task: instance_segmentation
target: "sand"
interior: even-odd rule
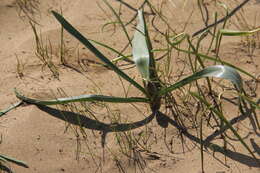
[[[87,119],[81,130],[77,124],[76,115],[59,111],[66,108],[53,106],[49,108],[32,105],[23,105],[1,117],[0,126],[1,142],[0,147],[1,153],[25,161],[30,168],[26,168],[10,163],[6,164],[8,168],[14,172],[21,173],[52,173],[65,172],[70,173],[121,172],[201,173],[201,160],[199,144],[188,138],[184,137],[185,143],[183,148],[180,135],[176,127],[170,125],[165,129],[161,128],[154,119],[149,125],[131,131],[132,135],[139,136],[144,133],[149,137],[148,144],[141,140],[139,145],[135,145],[131,152],[125,151],[125,155],[119,152],[121,148],[116,139],[126,142],[128,138],[123,133],[105,132]],[[70,67],[61,65],[59,55],[61,27],[51,14],[51,10],[60,11],[61,6],[65,18],[69,21],[87,37],[107,44],[119,50],[124,48],[127,39],[119,25],[114,29],[113,24],[105,25],[104,30],[100,30],[105,23],[117,21],[103,1],[95,0],[77,0],[73,1],[61,0],[49,0],[41,1],[38,5],[39,11],[35,11],[35,20],[41,25],[36,25],[38,31],[41,35],[44,43],[51,41],[53,61],[57,68],[59,75],[55,78],[52,73],[40,60],[35,54],[36,48],[35,41],[32,29],[23,13],[19,13],[14,0],[1,0],[0,7],[0,63],[0,108],[3,109],[18,101],[13,91],[14,87],[31,97],[45,99],[53,98],[63,95],[73,96],[84,94],[102,93],[108,95],[124,96],[124,91],[118,77],[112,71],[93,63],[93,61],[99,62],[86,48],[64,31],[64,39],[66,46],[66,59]],[[231,141],[236,149],[228,152],[227,157],[220,153],[204,152],[204,168],[206,173],[260,173],[260,166],[238,141]],[[179,0],[174,1],[154,1],[156,8],[160,3],[164,4],[163,9],[170,25],[177,32],[182,32],[182,28],[187,24],[186,33],[190,34],[204,26],[195,0],[184,3]],[[238,38],[225,37],[221,46],[220,56],[225,60],[246,70],[256,76],[260,74],[260,39],[258,34],[257,46],[249,51],[247,46]],[[92,105],[97,119],[108,124],[118,121],[124,122],[139,121],[150,113],[145,105],[140,105],[141,112],[137,111],[134,107],[128,104],[112,105],[110,110],[101,105]],[[260,146],[259,129],[252,127],[248,117],[236,126],[259,160]],[[243,13],[250,25],[260,26],[259,13],[260,6],[259,1],[252,1],[243,8]],[[227,102],[224,106],[229,119],[239,116],[237,108]],[[122,5],[123,20],[128,21],[136,13]],[[151,28],[155,47],[161,45],[162,37]],[[209,5],[211,20],[212,22],[213,11],[218,11],[223,15],[223,8]],[[140,81],[140,77],[135,69],[131,69],[126,72]],[[248,76],[242,75],[243,79],[248,82],[247,90],[255,85]],[[141,93],[130,86],[129,95],[141,97]],[[236,29],[237,19],[233,16],[231,22],[227,23],[228,27]],[[165,32],[165,25],[156,18],[155,23],[161,31]],[[107,1],[116,9],[120,9],[120,2],[112,0]],[[104,48],[99,47],[108,57],[112,58],[116,55]],[[135,0],[128,3],[135,8],[139,7],[142,2]],[[230,8],[234,8],[239,1],[225,1]],[[74,124],[70,125],[63,119],[65,113]],[[259,87],[255,93],[251,93],[254,98],[259,97]],[[137,160],[131,160],[126,155],[130,153]],[[129,28],[129,34],[133,34],[133,24]],[[113,117],[105,117],[109,112]],[[203,43],[204,45],[210,44],[208,40]],[[123,82],[127,89],[129,83]],[[195,131],[190,131],[196,136]],[[208,1],[210,5],[215,3]],[[259,117],[259,111],[255,115]],[[81,135],[83,129],[85,135]],[[68,107],[67,112],[72,108]]]

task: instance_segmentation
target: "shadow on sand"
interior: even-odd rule
[[[103,132],[102,139],[102,145],[104,147],[106,134],[109,132],[119,132],[131,130],[141,127],[147,124],[152,121],[157,114],[162,118],[169,124],[173,126],[178,129],[181,133],[191,140],[199,144],[201,139],[189,133],[185,127],[180,126],[177,122],[161,112],[153,113],[144,119],[143,120],[131,123],[125,123],[119,124],[117,123],[109,124],[98,121],[77,113],[67,111],[63,111],[53,108],[45,106],[36,106],[41,110],[57,118],[68,122],[72,124],[80,126],[86,128]],[[260,159],[256,159],[250,156],[248,156],[238,152],[232,151],[228,149],[224,149],[214,148],[213,151],[221,153],[227,157],[233,160],[237,161],[250,167],[260,167]],[[211,141],[216,137],[220,135],[229,128],[225,127],[220,130],[215,132],[207,137],[203,142],[204,147],[212,149],[212,145]],[[255,153],[259,155],[260,153],[260,149],[259,145],[255,143],[254,139],[250,139],[250,141]],[[245,119],[248,115],[242,115],[230,120],[231,124],[234,124]]]

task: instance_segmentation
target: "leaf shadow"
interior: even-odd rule
[[[201,142],[199,138],[189,133],[187,129],[177,123],[177,122],[161,112],[157,112],[153,113],[144,119],[143,120],[131,123],[114,123],[110,124],[101,122],[87,117],[83,115],[77,113],[66,111],[64,111],[53,108],[47,106],[37,105],[39,109],[57,118],[70,123],[76,125],[89,129],[101,131],[103,134],[101,143],[104,148],[106,134],[110,132],[120,132],[132,130],[143,126],[151,122],[157,114],[160,114],[161,118],[163,118],[163,121],[168,123],[176,128],[185,136],[189,139],[199,144]],[[251,167],[260,167],[260,159],[256,159],[247,155],[227,149],[224,151],[219,150],[213,152],[218,152],[233,160]],[[224,132],[228,128],[223,128],[222,130],[215,132],[209,136],[204,140],[202,142],[205,148],[209,148],[212,143],[210,141]],[[231,120],[231,124],[234,124],[245,119],[248,115],[242,115]],[[255,149],[256,145],[253,145],[254,149]]]
[[[224,149],[224,151],[222,150],[218,150],[213,152],[217,152],[221,153],[227,157],[238,162],[246,165],[250,167],[256,167],[260,168],[260,159],[256,159],[254,158],[238,152],[233,151],[229,149]],[[168,123],[175,127],[176,128],[185,136],[189,139],[199,144],[201,143],[201,139],[193,135],[188,132],[187,128],[184,127],[180,125],[177,122],[166,115],[160,112],[161,116],[164,116],[165,121],[167,118]],[[216,137],[220,135],[225,132],[228,128],[224,128],[221,130],[217,131],[210,135],[204,140],[202,142],[204,147],[206,148],[210,148],[210,145],[212,145],[211,141]],[[245,119],[248,115],[242,115],[240,116],[235,118],[230,121],[232,125],[236,123]],[[259,154],[259,146],[258,146],[251,140],[252,147],[253,147],[257,154]]]
[[[102,134],[102,139],[101,143],[103,148],[105,143],[106,134],[110,132],[120,132],[132,130],[143,126],[147,124],[152,121],[155,116],[155,114],[153,113],[147,117],[142,120],[131,123],[105,123],[98,121],[77,113],[68,111],[64,111],[53,108],[46,106],[41,105],[37,105],[38,108],[43,111],[57,118],[70,123],[74,125],[77,125],[88,129],[100,131],[104,134]]]
[[[257,154],[260,156],[260,146],[257,144],[256,143],[254,140],[254,139],[251,138],[250,141],[252,146]]]

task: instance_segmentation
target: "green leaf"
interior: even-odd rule
[[[242,80],[238,72],[234,69],[232,67],[220,65],[215,65],[217,66],[211,66],[204,69],[198,72],[197,72],[190,76],[185,78],[182,80],[166,88],[164,88],[159,92],[159,96],[161,96],[165,94],[183,86],[201,78],[210,77],[214,77],[226,79],[230,81],[240,90],[242,89]]]
[[[0,161],[5,162],[7,162],[7,160],[3,157],[0,155]]]
[[[14,91],[16,95],[16,97],[20,99],[25,102],[38,105],[47,105],[64,104],[74,102],[80,102],[87,101],[85,102],[98,101],[108,102],[117,103],[124,103],[141,102],[149,102],[149,99],[145,98],[135,97],[125,98],[108,96],[100,95],[83,95],[70,97],[64,98],[59,98],[52,100],[41,100],[30,98],[24,96],[15,89]]]
[[[20,101],[12,105],[6,109],[0,111],[0,117],[13,109],[14,109],[22,104],[22,101]]]
[[[12,158],[8,156],[1,154],[0,155],[0,160],[12,162],[16,164],[24,167],[29,168],[27,164],[24,162],[20,160],[18,160],[14,158]]]
[[[253,34],[256,32],[260,31],[260,27],[253,30],[247,31],[239,31],[226,29],[222,29],[219,31],[222,35],[227,36],[245,36]]]
[[[141,74],[143,79],[148,81],[150,80],[149,69],[150,59],[149,55],[149,51],[147,45],[145,33],[145,25],[142,11],[139,10],[138,12],[138,16],[139,22],[136,28],[136,29],[132,43],[133,49],[132,48],[133,59],[138,69]]]
[[[57,12],[53,11],[52,12],[55,17],[60,23],[64,28],[67,31],[76,38],[92,52],[96,55],[97,59],[98,58],[114,71],[120,76],[129,82],[146,95],[147,95],[145,89],[135,81],[122,71],[107,58],[97,49],[93,46],[87,38],[86,38],[78,31],[67,21],[59,14]]]

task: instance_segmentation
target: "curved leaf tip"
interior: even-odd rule
[[[159,93],[160,97],[161,96],[178,88],[185,86],[185,85],[190,83],[201,78],[210,77],[214,77],[226,79],[230,81],[241,91],[243,86],[242,85],[242,81],[241,77],[237,71],[233,68],[228,66],[218,65],[214,65],[216,66],[211,66],[207,67],[202,70],[197,72],[192,75],[187,77],[180,81],[166,88],[162,89]]]
[[[204,71],[203,74],[204,72],[203,76],[208,77],[214,77],[226,79],[230,81],[240,90],[241,90],[243,86],[242,85],[242,79],[238,72],[233,68],[228,66],[218,65],[214,65],[216,66],[211,66],[206,68],[203,70],[201,71]]]

